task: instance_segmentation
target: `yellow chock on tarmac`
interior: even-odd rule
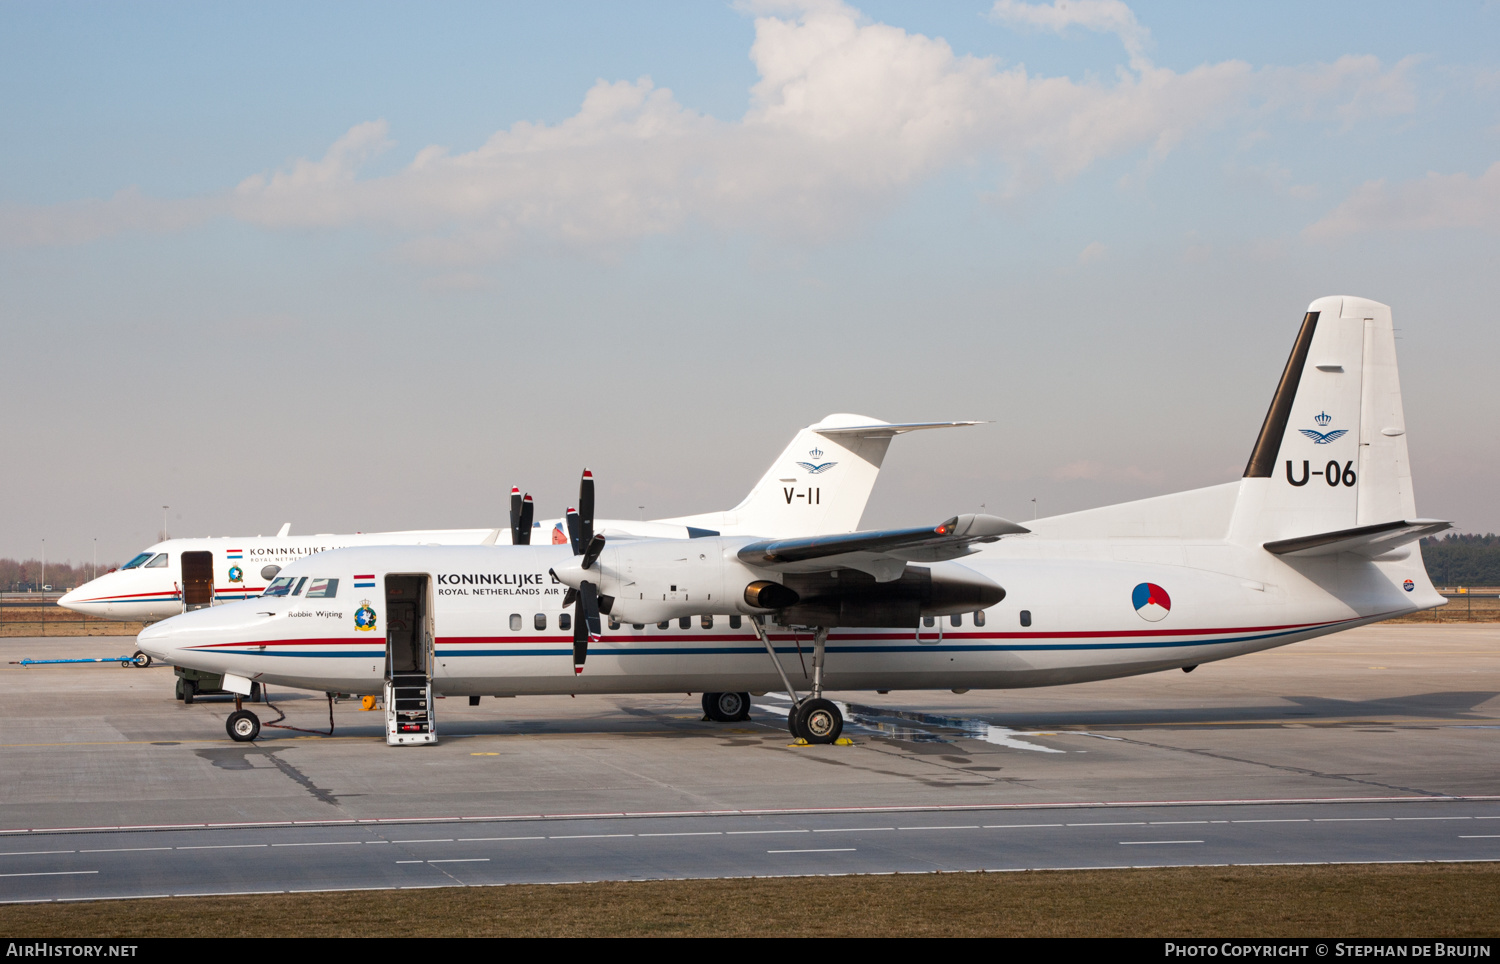
[[[840,737],[835,741],[835,745],[842,746],[851,746],[855,745],[854,741],[848,738]]]
[[[365,695],[361,701],[361,711],[373,711],[377,709],[376,702],[376,697],[372,695]]]
[[[802,738],[798,738],[792,743],[787,745],[793,748],[810,746],[811,744],[806,740]]]

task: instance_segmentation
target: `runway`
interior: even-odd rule
[[[1500,860],[1500,801],[1429,801],[999,809],[773,814],[668,814],[628,817],[543,817],[502,820],[418,821],[379,825],[327,825],[21,834],[0,838],[0,902],[174,896],[679,878],[906,873],[1233,864]]]
[[[381,739],[381,717],[338,703],[333,738],[268,729],[256,745],[232,744],[222,730],[229,703],[175,703],[170,669],[128,670],[113,666],[1,667],[0,901],[610,879],[1196,864],[1500,859],[1500,626],[1406,625],[1368,628],[1182,672],[1040,690],[966,693],[844,693],[854,747],[791,747],[777,698],[760,697],[748,724],[702,723],[696,696],[444,701],[438,706],[439,746],[388,749]],[[0,641],[4,660],[112,654],[121,639]],[[292,725],[326,730],[328,707],[322,697],[277,693]]]

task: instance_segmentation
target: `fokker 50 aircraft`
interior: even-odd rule
[[[534,528],[556,544],[566,542],[560,519],[533,521],[528,495],[524,528],[488,528],[291,536],[288,522],[275,537],[174,538],[148,547],[123,566],[68,592],[58,602],[62,607],[108,619],[154,621],[212,604],[258,597],[283,568],[316,553],[352,546],[530,544]],[[652,521],[600,520],[605,535],[667,538],[746,533],[789,536],[853,531],[862,515],[892,436],[916,430],[968,426],[977,422],[886,423],[860,415],[834,414],[800,431],[740,505],[726,512]]]
[[[333,692],[385,694],[388,744],[434,741],[433,696],[667,692],[698,692],[713,719],[742,718],[750,693],[783,688],[795,702],[787,723],[793,734],[814,743],[835,741],[843,725],[840,710],[823,693],[841,689],[1002,688],[1072,683],[1182,668],[1291,643],[1442,604],[1426,575],[1416,540],[1450,524],[1416,517],[1389,308],[1359,298],[1329,297],[1311,303],[1241,479],[1226,484],[1035,521],[1027,528],[989,516],[957,516],[935,527],[794,537],[723,535],[694,539],[642,539],[595,534],[585,514],[570,515],[567,546],[353,548],[325,553],[287,567],[263,598],[177,616],[144,631],[138,645],[153,656],[225,675],[225,688],[246,694],[254,681]],[[260,722],[242,706],[226,721],[231,738],[253,740]],[[811,668],[798,659],[806,641]]]

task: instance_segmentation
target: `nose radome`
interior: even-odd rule
[[[57,602],[59,606],[81,613],[98,615],[104,613],[105,603],[93,599],[95,591],[90,588],[92,584],[88,583],[64,594]]]
[[[137,648],[151,656],[155,659],[166,660],[170,659],[169,654],[173,648],[170,641],[174,631],[173,627],[169,626],[170,620],[146,626],[137,636]]]

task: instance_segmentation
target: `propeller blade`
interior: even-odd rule
[[[522,535],[520,525],[520,517],[522,501],[522,496],[518,487],[513,486],[510,493],[510,525],[512,537],[512,544],[521,544]]]
[[[572,587],[568,587],[565,591],[562,601],[563,607],[573,606],[576,602],[578,597],[578,591]]]
[[[601,535],[594,535],[588,544],[583,555],[581,566],[584,570],[591,568],[597,560],[605,547],[606,541],[605,537]]]
[[[573,625],[573,659],[575,675],[580,675],[587,656],[588,636],[587,628],[584,621],[577,610],[583,608],[579,605],[575,610]]]
[[[601,635],[601,629],[597,595],[594,583],[582,581],[579,589],[573,629],[573,650],[575,675],[581,674],[587,657],[588,644],[599,639]]]
[[[534,518],[534,502],[529,493],[524,496],[520,511],[520,537],[519,544],[528,545],[530,544]]]
[[[594,479],[591,472],[585,467],[580,484],[579,513],[581,526],[580,543],[586,545],[592,540],[594,533],[595,488]],[[580,550],[575,548],[575,555]]]
[[[569,507],[566,513],[566,521],[569,540],[574,555],[581,555],[583,551],[583,542],[581,532],[581,524],[579,514],[576,509]]]

